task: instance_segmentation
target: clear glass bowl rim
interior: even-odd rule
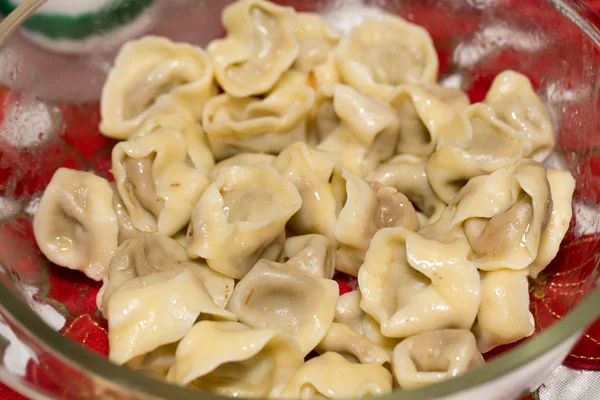
[[[43,351],[49,353],[92,379],[102,381],[117,390],[122,389],[150,398],[193,400],[200,398],[208,400],[223,400],[227,397],[174,385],[145,376],[126,367],[113,364],[107,359],[88,350],[77,342],[63,336],[51,328],[21,300],[14,295],[4,283],[0,282],[0,310],[6,319],[21,331]],[[484,365],[473,369],[463,375],[418,389],[398,390],[379,398],[383,400],[432,400],[459,393],[502,377],[535,360],[583,330],[600,316],[600,287],[596,287],[566,316],[531,340],[494,358]],[[600,32],[569,4],[572,0],[543,0],[572,22],[592,40],[596,47],[600,49]],[[29,393],[36,390],[32,385],[14,381],[5,383]],[[30,13],[12,16],[11,28],[20,26],[27,18]],[[13,29],[6,32],[0,32],[0,46],[4,44]],[[40,398],[49,398],[43,394]]]

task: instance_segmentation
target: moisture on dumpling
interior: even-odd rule
[[[263,0],[240,0],[226,7],[222,15],[222,22],[227,31],[227,36],[222,39],[216,39],[208,45],[207,50],[215,66],[215,76],[219,84],[227,94],[237,97],[242,97],[263,94],[273,87],[280,77],[293,63],[298,55],[300,46],[294,32],[296,27],[296,15],[293,9],[289,7],[282,7]]]
[[[213,65],[207,54],[199,47],[183,43],[175,43],[165,38],[152,36],[149,36],[129,42],[122,47],[108,76],[102,92],[101,107],[102,120],[99,129],[104,135],[117,139],[127,139],[155,109],[169,104],[189,112],[195,120],[201,117],[204,104],[216,92],[213,80]]]
[[[108,181],[91,173],[61,168],[55,172],[40,201],[38,209],[33,220],[33,229],[36,241],[43,254],[52,262],[58,265],[83,272],[91,279],[100,280],[105,276],[111,258],[118,244],[118,235],[119,227],[116,214],[113,208],[113,192]]]
[[[322,235],[316,234],[308,234],[287,238],[284,243],[282,249],[277,261],[285,264],[320,278],[332,279],[335,272],[335,246],[332,240]]]

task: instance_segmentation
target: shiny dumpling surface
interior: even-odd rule
[[[160,272],[130,280],[117,288],[109,298],[107,307],[109,331],[110,360],[118,364],[122,364],[136,357],[149,352],[163,345],[179,341],[190,329],[201,314],[207,314],[221,319],[235,321],[237,316],[216,305],[200,279],[189,268],[174,271]]]
[[[306,140],[307,131],[306,120],[314,101],[314,91],[306,85],[299,87],[285,87],[274,91],[264,98],[253,97],[237,98],[227,94],[214,97],[208,102],[205,108],[203,118],[203,125],[208,137],[209,142],[216,159],[222,159],[243,152],[263,152],[276,154],[292,143]]]
[[[327,352],[306,362],[302,366],[292,377],[281,393],[280,397],[288,399],[311,399],[316,397],[327,398],[345,398],[384,395],[392,391],[393,378],[387,369],[377,364],[356,364],[352,363],[339,354],[332,352]]]
[[[203,257],[212,269],[235,279],[242,279],[260,258],[273,260],[277,258],[285,237],[285,225],[290,218],[301,206],[301,198],[296,187],[280,176],[274,168],[266,164],[248,166],[235,166],[224,168],[218,177],[204,192],[194,209],[188,233],[190,240],[187,247],[188,254],[194,258]]]
[[[340,40],[340,36],[334,31],[320,15],[313,13],[305,12],[301,12],[297,14],[297,22],[295,32],[295,36],[299,43],[299,53],[292,67],[298,70],[307,73],[317,66],[326,62],[329,55],[335,48]]]
[[[112,256],[118,245],[118,234],[119,228],[116,214],[113,208],[113,192],[108,182],[104,179],[87,172],[73,170],[61,167],[55,172],[40,201],[38,209],[33,220],[33,229],[36,241],[43,254],[51,261],[61,266],[81,271],[91,279],[100,280],[104,277]]]
[[[287,238],[284,243],[278,258],[278,262],[284,263],[302,271],[320,278],[332,279],[335,272],[335,246],[332,240],[322,235],[316,234],[308,234]]]
[[[248,397],[278,397],[284,386],[304,361],[298,345],[294,339],[274,329],[252,329],[242,323],[232,322],[200,321],[190,329],[177,347],[175,362],[169,371],[167,379],[172,382],[215,392],[222,395]]]
[[[445,242],[428,238],[404,228],[383,228],[376,233],[366,254],[365,261],[358,274],[358,281],[362,296],[360,307],[380,323],[382,334],[389,337],[403,338],[431,330],[455,327],[469,329],[475,320],[480,300],[480,277],[475,265],[468,260],[469,246],[465,240],[449,239]]]
[[[395,377],[402,389],[407,389],[427,385],[461,375],[469,369],[485,363],[477,348],[474,335],[467,329],[445,329],[422,333],[405,339],[396,346],[393,353],[393,369]]]
[[[232,312],[238,316],[240,321],[254,328],[267,328],[278,329],[290,334],[297,340],[300,345],[303,355],[307,355],[321,340],[326,334],[334,318],[335,308],[339,293],[338,285],[335,281],[314,276],[288,265],[265,260],[260,260],[236,286],[227,307]]]
[[[104,135],[117,139],[126,139],[139,127],[155,107],[162,107],[166,103],[170,103],[189,112],[195,118],[199,118],[206,101],[216,93],[213,81],[213,66],[209,57],[201,48],[184,43],[175,43],[163,37],[149,36],[129,42],[122,47],[108,76],[102,92],[101,105],[102,120],[99,129]]]
[[[299,53],[299,45],[294,32],[296,25],[296,14],[292,8],[279,6],[263,0],[240,0],[226,7],[222,15],[222,22],[227,31],[227,37],[213,41],[208,45],[207,50],[215,66],[215,76],[218,82],[227,94],[238,97],[250,96],[264,93],[274,86],[283,73],[292,65]]]
[[[146,135],[133,137],[116,145],[112,152],[112,169],[120,197],[128,213],[133,226],[143,232],[159,232],[169,236],[174,234],[186,225],[190,218],[193,206],[209,183],[204,173],[186,164],[187,151],[186,142],[181,132],[168,128],[162,128]]]
[[[388,96],[396,87],[402,84],[417,84],[432,83],[437,80],[438,68],[438,59],[431,37],[426,30],[403,19],[395,16],[388,15],[367,20],[351,32],[349,36],[343,39],[336,50],[337,66],[344,82],[362,91],[381,98]],[[397,67],[402,64],[402,68]]]
[[[376,364],[381,365],[391,362],[391,357],[388,351],[374,343],[362,335],[356,332],[345,324],[334,322],[331,325],[327,333],[315,349],[320,354],[330,351],[340,354],[350,361],[365,364]]]

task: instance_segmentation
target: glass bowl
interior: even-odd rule
[[[72,3],[59,0],[26,21],[21,30],[10,37],[0,52],[0,221],[0,347],[2,351],[0,380],[31,398],[98,399],[212,399],[218,396],[166,384],[113,364],[106,359],[107,347],[106,324],[96,308],[95,299],[99,286],[79,273],[52,266],[40,253],[33,238],[31,220],[41,194],[55,170],[61,166],[94,171],[110,179],[110,151],[114,142],[98,134],[98,100],[103,81],[121,42],[130,38],[151,33],[200,45],[224,34],[219,15],[227,1],[176,0],[124,0],[124,6],[107,13],[87,13],[83,19],[55,15],[58,6]],[[600,22],[599,16],[572,0],[400,0],[281,0],[300,11],[322,12],[333,26],[345,31],[384,9],[425,27],[432,34],[440,59],[440,79],[444,84],[465,89],[473,102],[481,100],[495,75],[505,69],[513,69],[528,75],[553,115],[559,146],[545,163],[555,168],[569,169],[577,180],[572,223],[559,255],[537,280],[530,282],[531,306],[537,326],[535,335],[527,340],[495,350],[487,364],[454,379],[420,389],[399,391],[385,397],[398,400],[457,399],[516,399],[537,387],[570,351],[584,331],[600,314],[600,290],[595,288],[600,265],[598,254],[600,247],[598,201],[600,193],[600,140],[598,107],[600,78],[600,35],[594,24]],[[341,281],[340,290],[351,290],[352,282]],[[8,12],[11,8],[2,5],[0,11]],[[90,5],[107,1],[89,1]],[[122,9],[138,11],[128,14]]]

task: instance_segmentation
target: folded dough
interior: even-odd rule
[[[215,181],[223,169],[227,167],[236,166],[248,166],[260,164],[267,164],[272,165],[276,157],[274,155],[262,153],[255,153],[246,152],[240,153],[225,159],[216,164],[212,170],[209,176],[211,182]]]
[[[222,22],[228,34],[225,38],[212,41],[207,47],[207,51],[212,59],[215,66],[215,76],[218,82],[225,92],[231,96],[240,97],[262,94],[268,91],[294,62],[299,53],[299,44],[294,33],[296,26],[296,15],[293,8],[279,6],[263,0],[240,0],[226,7],[222,14]]]
[[[298,341],[303,355],[307,355],[325,336],[333,320],[337,300],[339,296],[339,288],[335,281],[314,276],[283,264],[265,260],[260,260],[236,286],[227,307],[231,311],[238,316],[240,321],[254,328],[267,328],[278,329],[291,335]]]
[[[335,48],[340,40],[340,36],[335,32],[319,14],[305,12],[297,13],[297,22],[295,32],[295,36],[299,44],[299,53],[292,67],[304,73],[310,72],[315,67],[326,62],[329,55]]]
[[[267,164],[260,164],[248,166],[235,166],[223,168],[219,176],[204,192],[194,209],[188,233],[190,239],[187,250],[191,258],[203,257],[212,269],[235,279],[242,279],[260,258],[275,260],[280,252],[285,236],[285,225],[290,218],[301,206],[301,198],[296,188],[280,176],[275,169]]]
[[[302,271],[320,278],[332,279],[335,272],[335,247],[333,241],[323,235],[313,234],[304,235],[287,238],[284,243],[280,254],[277,261],[298,269]]]
[[[393,355],[393,371],[396,379],[402,389],[408,389],[430,384],[461,375],[470,369],[484,363],[484,359],[477,349],[474,336],[468,329],[444,329],[419,334],[405,339],[396,346]]]
[[[90,278],[97,281],[103,278],[109,265],[110,260],[118,244],[118,235],[119,227],[116,214],[113,208],[113,192],[107,180],[87,172],[73,170],[61,167],[55,172],[40,201],[38,209],[33,219],[33,229],[36,241],[43,254],[52,262],[60,266],[81,271]]]
[[[327,333],[320,343],[316,346],[315,351],[321,354],[331,351],[340,354],[350,361],[365,364],[376,364],[381,365],[391,362],[391,357],[389,352],[353,330],[345,324],[334,322],[331,325]]]
[[[213,81],[213,65],[207,54],[199,47],[183,43],[175,43],[163,37],[147,36],[140,39],[129,42],[122,47],[108,76],[102,92],[101,105],[102,120],[100,124],[100,131],[106,136],[117,139],[127,139],[155,109],[169,103],[190,113],[194,119],[200,119],[205,102],[216,93]]]
[[[225,396],[238,397],[278,397],[282,389],[294,373],[303,363],[303,357],[295,340],[275,329],[252,329],[241,323],[231,322],[200,321],[189,330],[177,348],[175,362],[169,371],[167,379],[172,382],[214,392]]]

